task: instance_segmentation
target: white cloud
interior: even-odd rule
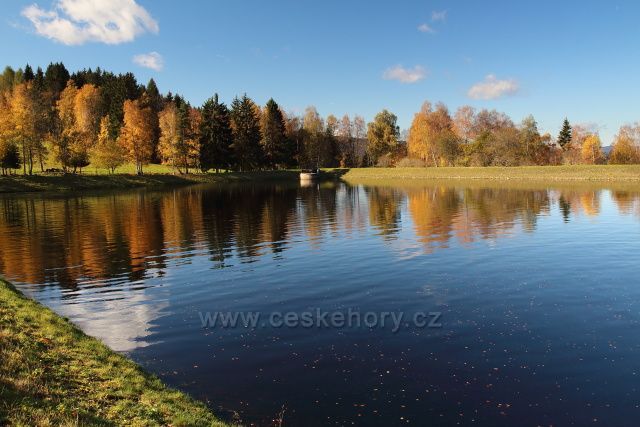
[[[445,10],[441,11],[433,11],[432,14],[432,18],[431,18],[433,22],[441,21],[445,21],[447,16],[447,11]]]
[[[164,64],[163,57],[157,52],[152,52],[145,54],[138,54],[133,57],[133,62],[138,65],[142,67],[148,68],[157,71],[162,71]]]
[[[418,31],[425,33],[435,33],[435,30],[427,24],[425,23],[424,23],[419,26],[418,27]]]
[[[423,66],[417,65],[412,68],[405,68],[400,65],[398,65],[387,69],[383,74],[383,78],[387,80],[394,80],[398,81],[402,83],[411,84],[416,83],[425,78],[427,74],[426,70]]]
[[[146,32],[158,33],[159,29],[158,24],[144,8],[137,4],[135,0],[55,0],[51,9],[46,10],[34,4],[23,9],[21,14],[32,23],[37,34],[67,45],[79,45],[89,42],[100,42],[108,44],[116,44],[132,41],[138,36]]]
[[[485,80],[474,85],[468,90],[468,96],[473,99],[482,100],[491,100],[514,95],[518,93],[520,89],[518,82],[513,79],[498,80],[495,75],[491,74],[486,76]]]

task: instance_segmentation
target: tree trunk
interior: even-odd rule
[[[24,141],[23,140],[22,147],[22,151],[23,169],[23,174],[26,175],[27,173],[26,165],[27,161],[26,150],[26,145]]]

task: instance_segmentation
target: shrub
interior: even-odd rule
[[[404,157],[396,162],[395,167],[402,168],[421,168],[426,167],[426,165],[424,161],[420,159],[416,158]]]

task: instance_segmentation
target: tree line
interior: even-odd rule
[[[604,154],[597,131],[565,122],[557,138],[539,132],[535,119],[531,115],[517,125],[504,113],[463,106],[452,115],[444,104],[433,105],[427,102],[415,116],[404,142],[394,114],[384,109],[369,124],[360,116],[322,117],[312,105],[301,115],[286,112],[272,99],[261,107],[245,94],[234,99],[228,106],[215,95],[196,108],[178,94],[161,94],[153,78],[145,85],[139,84],[132,73],[116,74],[98,68],[81,70],[71,74],[62,63],[51,63],[45,70],[27,65],[17,70],[7,67],[0,76],[0,168],[3,174],[21,168],[24,174],[51,169],[45,166],[56,164],[65,172],[77,172],[90,165],[113,172],[124,163],[134,164],[139,174],[148,163],[164,163],[183,174],[191,171],[252,170],[304,167],[425,166],[487,166],[546,165],[584,163],[640,163],[640,124],[621,127],[609,156]]]
[[[77,172],[90,165],[113,172],[124,163],[134,164],[139,174],[148,163],[161,163],[169,165],[179,172],[235,170],[243,171],[299,167],[365,166],[369,160],[366,144],[366,123],[362,117],[322,118],[314,107],[309,107],[302,116],[285,112],[272,98],[262,107],[246,95],[236,97],[228,107],[216,94],[205,101],[202,106],[194,107],[179,94],[161,94],[153,78],[146,86],[138,83],[133,73],[116,74],[98,69],[87,69],[71,74],[62,63],[52,63],[43,71],[39,66],[35,72],[29,65],[17,70],[7,67],[0,76],[0,165],[3,174],[20,167],[26,175],[38,170],[45,171],[47,165],[58,164],[63,172]]]
[[[589,164],[627,164],[640,162],[640,124],[626,125],[621,128],[608,155],[604,151],[597,129],[579,125],[572,126],[566,118],[557,137],[540,133],[535,118],[530,115],[517,125],[504,113],[484,109],[479,111],[469,106],[462,106],[452,116],[444,104],[440,103],[434,106],[426,101],[421,110],[415,114],[407,139],[407,151],[410,158],[401,160],[411,164],[411,159],[419,161],[428,166],[509,166],[532,165]]]

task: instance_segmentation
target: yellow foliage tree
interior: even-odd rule
[[[15,142],[15,127],[11,111],[9,99],[4,94],[0,94],[0,167],[2,170],[2,175],[6,175],[9,169],[15,169],[20,167],[20,160],[18,148]]]
[[[457,137],[453,130],[453,122],[445,106],[440,103],[434,111],[427,101],[423,106],[420,112],[415,115],[409,133],[407,144],[408,153],[410,156],[417,157],[434,166],[447,165],[452,163],[458,148]]]
[[[58,134],[52,140],[52,150],[55,157],[60,163],[65,172],[72,162],[72,147],[75,141],[78,139],[76,121],[75,107],[78,90],[74,82],[70,80],[64,90],[61,92],[60,97],[56,103],[56,109],[58,116],[60,127]]]
[[[74,113],[76,131],[74,133],[75,137],[70,146],[71,158],[71,166],[81,168],[87,165],[89,160],[89,150],[95,145],[100,125],[100,90],[91,84],[85,84],[76,94],[73,103],[73,115]]]
[[[159,146],[159,152],[163,162],[170,164],[177,169],[179,173],[189,173],[189,167],[195,167],[198,159],[199,150],[198,133],[201,119],[200,114],[196,109],[183,105],[181,109],[176,108],[175,103],[171,102],[159,114],[160,137]]]
[[[600,137],[596,134],[590,134],[584,138],[582,144],[581,153],[582,161],[587,164],[598,164],[602,162],[604,158],[604,155],[602,151]]]
[[[612,164],[634,164],[640,162],[640,154],[637,147],[633,144],[633,139],[623,133],[617,136],[611,152],[609,162]]]
[[[98,136],[97,142],[94,147],[90,150],[90,157],[92,165],[109,170],[109,172],[113,174],[116,168],[124,163],[125,159],[125,154],[123,149],[116,140],[110,137],[109,132],[109,116],[104,116],[100,122],[100,130]]]
[[[169,102],[159,114],[159,120],[160,134],[158,150],[161,158],[164,163],[169,163],[176,167],[178,147],[180,143],[181,135],[177,108],[173,102]]]
[[[127,158],[136,165],[136,171],[139,175],[143,173],[143,165],[148,164],[153,154],[153,135],[152,110],[148,107],[142,107],[138,100],[126,100],[123,107],[124,111],[124,122],[118,140],[119,145],[124,149]]]
[[[13,89],[10,105],[10,113],[12,117],[13,127],[13,135],[20,146],[23,163],[23,174],[32,174],[34,162],[39,159],[42,168],[44,153],[44,142],[47,130],[47,113],[46,104],[42,98],[42,96],[33,86],[31,82],[27,82],[16,85]]]

